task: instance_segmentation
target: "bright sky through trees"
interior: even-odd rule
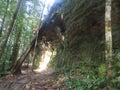
[[[53,4],[55,0],[46,0],[45,5],[44,13],[42,14],[46,15],[48,12],[48,11]],[[44,2],[45,0],[42,1]]]
[[[45,5],[43,13],[42,19],[45,18],[45,17],[48,13],[55,0],[38,0],[44,4],[45,2]],[[34,6],[34,4],[32,2],[28,1],[27,4],[27,11],[30,12],[31,12],[32,8],[30,8]],[[40,7],[41,6],[37,7],[40,8]]]

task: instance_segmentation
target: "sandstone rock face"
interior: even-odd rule
[[[105,13],[105,0],[91,0],[93,1],[87,0],[68,0],[63,6],[61,11],[62,11],[66,28],[65,32],[64,49],[61,55],[62,59],[61,57],[60,60],[58,60],[59,65],[64,66],[64,65],[67,66],[67,63],[72,63],[69,65],[75,64],[79,62],[83,62],[83,60],[86,65],[90,62],[93,63],[93,66],[89,66],[93,68],[94,68],[100,64],[105,62],[104,59],[104,54],[105,44],[104,46],[105,38],[104,32],[105,30],[105,17],[104,19]],[[112,6],[112,23],[113,41],[113,50],[116,51],[116,49],[119,50],[120,42],[120,34],[119,36],[120,30],[119,32],[120,26],[120,4],[119,0],[114,0]]]
[[[51,46],[54,46],[54,49],[58,51],[55,52],[57,53],[54,59],[57,61],[57,66],[62,66],[60,67],[66,66],[70,67],[75,66],[77,67],[78,64],[78,66],[83,65],[88,67],[88,70],[92,69],[90,68],[95,68],[99,66],[101,64],[105,62],[104,59],[105,58],[104,56],[105,44],[104,46],[105,40],[105,0],[66,0],[66,2],[58,8],[53,11],[55,12],[51,12],[51,16],[53,16],[54,17],[50,17],[54,19],[55,13],[59,14],[64,19],[63,21],[65,25],[64,25],[60,28],[63,28],[64,26],[65,32],[61,33],[57,31],[59,31],[59,28],[56,26],[53,27],[53,25],[49,23],[46,28],[42,35],[46,37],[46,41],[51,42]],[[120,30],[119,32],[120,26],[120,4],[119,0],[114,0],[112,3],[112,24],[113,44],[113,49],[116,53],[117,50],[119,50],[120,42],[120,34],[119,36]],[[63,36],[59,36],[62,34],[64,35],[64,41],[62,38]],[[41,46],[39,45],[40,50],[38,50],[38,52],[41,51]],[[56,23],[59,24],[59,23],[60,22]],[[93,64],[88,64],[91,63]]]
[[[65,47],[65,54],[70,54],[70,60],[73,60],[70,62],[80,61],[84,61],[86,62],[93,61],[93,65],[94,67],[94,63],[99,61],[103,60],[104,56],[104,23],[105,5],[105,1],[103,0],[96,0],[98,1],[92,0],[93,1],[87,0],[71,0],[65,4],[63,8],[64,15],[64,19],[66,28],[64,45]],[[100,60],[97,61],[95,60],[99,58]],[[69,53],[70,52],[72,53]]]

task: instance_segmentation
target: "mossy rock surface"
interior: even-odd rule
[[[83,0],[70,0],[66,2],[61,9],[62,14],[63,12],[66,29],[65,34],[65,39],[63,43],[64,45],[64,49],[62,54],[60,55],[59,53],[59,57],[61,57],[60,62],[63,60],[64,64],[63,62],[62,64],[66,65],[71,62],[72,64],[70,65],[76,66],[73,64],[75,64],[79,62],[84,62],[85,64],[88,62],[94,63],[92,64],[94,65],[90,67],[94,67],[99,68],[100,62],[102,65],[105,61],[104,60],[105,57],[104,56],[105,43],[104,45],[105,39],[105,27],[104,29],[105,21],[105,0]],[[119,36],[120,30],[119,32],[120,26],[120,4],[119,0],[114,0],[112,6],[112,23],[113,41],[113,51],[115,51],[117,47],[117,49],[119,49],[120,43],[120,34]]]

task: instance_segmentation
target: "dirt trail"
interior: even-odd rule
[[[58,82],[57,79],[58,78],[53,77],[53,73],[55,73],[55,70],[52,68],[50,68],[41,72],[38,72],[38,70],[34,70],[36,71],[33,73],[28,70],[24,70],[23,72],[24,74],[16,76],[8,76],[4,79],[1,81],[0,82],[0,90],[64,90],[66,89],[61,89],[59,88],[60,84],[61,83],[56,83]]]

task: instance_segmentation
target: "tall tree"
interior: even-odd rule
[[[2,43],[0,47],[0,58],[4,52],[6,45],[8,40],[13,27],[15,21],[20,7],[22,2],[22,0],[18,0],[17,6],[14,12],[9,26],[7,30],[7,33],[5,39]]]
[[[18,28],[17,32],[15,36],[16,36],[15,41],[13,46],[12,53],[11,58],[10,56],[11,66],[9,67],[13,67],[17,59],[19,53],[20,43],[21,32],[20,27],[16,27]]]
[[[20,47],[21,39],[19,39],[23,37],[21,37],[22,35],[22,31],[23,31],[25,26],[24,25],[25,15],[24,15],[26,12],[26,4],[24,0],[22,3],[22,6],[19,11],[18,16],[15,23],[14,28],[14,32],[13,30],[14,35],[13,36],[15,37],[13,46],[12,51],[12,53],[10,58],[11,66],[10,64],[10,69],[13,67],[19,55]]]
[[[111,20],[111,4],[112,0],[106,0],[105,15],[105,57],[107,70],[106,74],[107,82],[107,89],[110,90],[111,90],[111,86],[110,79],[112,75],[112,71],[111,66],[112,68],[111,64],[112,58],[112,35]]]
[[[38,31],[37,29],[36,38],[36,39],[34,47],[34,54],[33,59],[32,72],[34,69],[35,63],[36,53],[36,49],[38,37]],[[42,7],[43,7],[43,9],[40,15],[40,20],[42,20],[43,13],[45,8],[45,4],[46,0],[45,0]],[[41,26],[41,22],[38,27],[39,29]]]
[[[9,5],[9,0],[7,0],[7,4],[5,10],[4,16],[3,16],[1,25],[0,30],[0,37],[2,34],[3,28],[5,20],[7,14],[7,10]]]
[[[41,25],[42,25],[40,21],[42,20],[43,13],[45,6],[45,4],[46,0],[44,2],[43,1],[43,5],[42,2],[39,3],[42,4],[41,6],[41,9],[42,9],[40,13],[37,12],[39,11],[40,7],[38,10],[38,7],[36,6],[40,6],[38,3],[40,1],[36,0],[35,0],[32,2],[34,6],[32,9],[31,11],[30,9],[30,14],[31,14],[35,17],[37,18],[33,18],[38,20],[37,25],[39,22],[39,27],[37,28],[37,32],[34,39],[33,39],[31,43],[28,47],[23,53],[17,61],[14,67],[12,67],[12,71],[11,69],[12,73],[17,74],[21,73],[21,66],[23,62],[24,62],[26,58],[29,54],[32,49],[34,49],[34,52],[35,52],[36,52],[36,48],[38,37],[38,31],[41,27]],[[34,54],[33,59],[33,64],[34,66],[35,53]],[[40,32],[39,34],[41,34]],[[29,10],[28,11],[29,13]]]
[[[34,46],[36,38],[34,38],[29,46],[20,57],[17,61],[15,65],[13,66],[11,70],[13,74],[20,74],[21,72],[21,67],[22,63],[23,63],[30,52]]]

